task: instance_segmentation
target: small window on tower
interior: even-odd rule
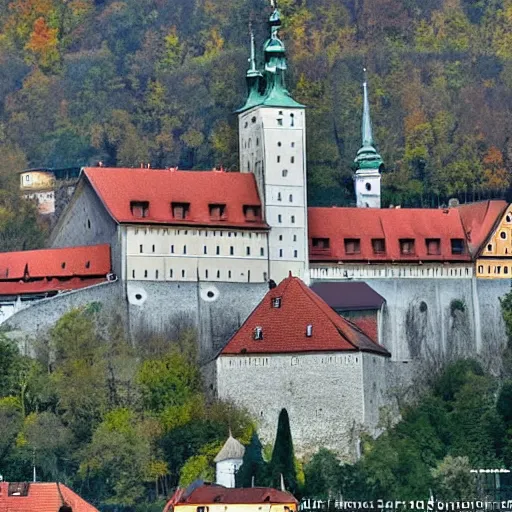
[[[370,183],[366,183],[365,187],[367,191],[371,191],[372,187]]]

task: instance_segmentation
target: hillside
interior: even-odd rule
[[[177,165],[181,168],[209,168],[220,163],[231,169],[237,169],[236,116],[231,113],[243,103],[249,42],[248,25],[251,21],[260,48],[267,36],[268,1],[260,0],[0,0],[0,147],[3,157],[0,185],[4,188],[16,186],[14,171],[25,166],[75,166],[103,161],[108,165],[136,166],[149,161],[155,167]],[[512,97],[512,0],[279,0],[285,24],[282,36],[288,48],[290,62],[289,85],[297,99],[309,106],[309,191],[311,205],[348,204],[352,201],[351,162],[360,144],[361,79],[363,65],[368,66],[376,141],[388,167],[384,179],[385,203],[436,206],[454,195],[462,201],[504,195],[509,186],[512,161],[511,121]]]

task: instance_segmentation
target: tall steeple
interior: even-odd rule
[[[380,155],[375,148],[374,144],[370,112],[370,107],[368,91],[368,83],[366,69],[364,69],[363,96],[363,114],[361,134],[362,136],[362,146],[357,153],[354,163],[355,174],[354,177],[355,184],[356,202],[358,207],[365,207],[380,208],[381,204],[381,178],[380,171],[383,165],[383,161]]]
[[[262,96],[260,92],[260,84],[263,77],[262,73],[257,69],[254,33],[251,26],[250,30],[251,46],[249,62],[249,69],[247,70],[246,77],[248,96],[245,104],[240,111],[249,109],[262,103]]]
[[[376,150],[374,144],[371,120],[369,99],[368,90],[368,85],[366,69],[364,69],[365,75],[363,85],[363,108],[362,131],[362,147],[360,148],[354,161],[356,169],[380,169],[383,163],[383,160]]]

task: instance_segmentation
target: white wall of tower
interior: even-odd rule
[[[354,177],[356,200],[357,208],[381,208],[381,176],[379,170],[358,170]]]
[[[308,279],[307,207],[305,113],[304,109],[296,108],[267,107],[262,106],[250,110],[240,115],[239,121],[240,145],[240,167],[242,172],[251,172],[255,174],[263,205],[265,219],[271,228],[269,239],[270,278],[277,282],[288,276],[289,272],[304,279]]]

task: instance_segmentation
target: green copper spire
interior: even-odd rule
[[[356,169],[378,169],[383,165],[383,160],[376,150],[374,145],[370,112],[370,107],[368,93],[368,86],[367,82],[366,69],[364,69],[365,77],[363,85],[363,109],[362,132],[362,146],[358,152],[354,161]]]
[[[250,33],[251,39],[251,47],[250,58],[248,59],[250,66],[246,74],[246,80],[247,84],[248,96],[245,104],[239,111],[247,110],[261,104],[263,99],[260,93],[260,83],[263,77],[262,73],[256,68],[256,58],[254,34],[251,27]]]
[[[269,19],[270,35],[264,46],[265,65],[263,74],[257,70],[253,36],[251,30],[251,49],[250,68],[247,73],[248,97],[244,106],[238,112],[244,111],[257,106],[267,106],[301,108],[305,107],[292,98],[285,85],[285,73],[287,66],[285,47],[279,36],[279,30],[281,26],[281,15],[276,0],[270,0],[273,11]]]

